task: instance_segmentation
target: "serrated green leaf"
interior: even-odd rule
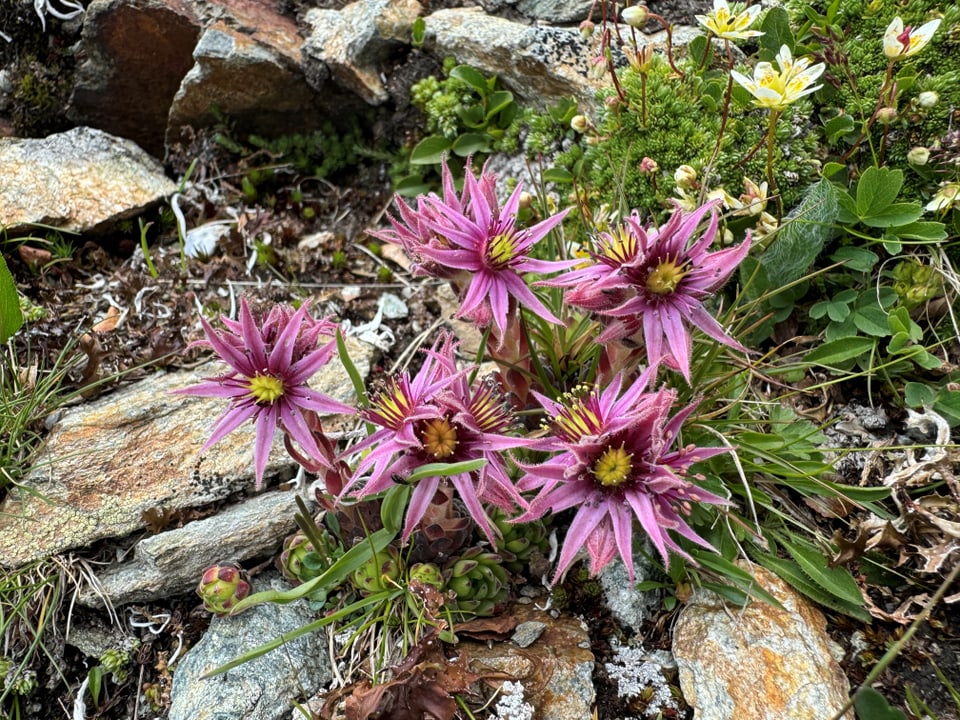
[[[871,166],[864,171],[858,182],[856,190],[856,199],[857,215],[862,219],[877,215],[893,204],[903,184],[903,173],[900,169],[880,168]]]
[[[450,140],[442,136],[433,135],[425,138],[416,145],[411,152],[410,163],[415,165],[422,164],[437,164],[441,162],[445,154],[450,150],[452,143]]]
[[[904,226],[915,222],[923,214],[923,208],[917,203],[894,203],[874,214],[862,219],[863,224],[869,227],[880,228],[888,228]]]
[[[792,210],[773,243],[769,246],[760,259],[771,287],[775,288],[788,285],[803,276],[816,259],[827,241],[834,233],[833,225],[839,212],[838,191],[829,180],[822,180],[812,187],[798,208]]]
[[[474,89],[482,96],[486,96],[488,88],[487,81],[484,75],[480,71],[473,67],[468,65],[459,65],[450,70],[450,76],[462,81]]]
[[[841,567],[830,567],[824,555],[817,549],[806,545],[798,541],[781,538],[781,543],[797,563],[806,576],[817,585],[842,601],[854,605],[862,605],[863,599],[862,594],[854,579],[846,569]]]
[[[789,15],[785,9],[780,7],[773,7],[768,11],[759,28],[764,34],[758,38],[761,47],[775,54],[779,53],[781,46],[786,45],[792,52],[795,48],[795,41],[791,27]]]
[[[946,228],[943,223],[930,221],[920,221],[897,227],[895,232],[898,237],[904,239],[916,240],[930,242],[938,242],[946,239],[947,235]]]
[[[0,255],[0,344],[5,344],[20,328],[23,324],[23,317],[19,302],[19,298],[14,280],[3,257]]]
[[[803,359],[807,362],[827,366],[833,366],[858,357],[871,350],[875,343],[873,338],[858,336],[849,336],[826,342],[808,353]]]

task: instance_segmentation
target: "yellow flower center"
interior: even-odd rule
[[[647,289],[651,292],[657,295],[667,295],[674,292],[682,279],[688,272],[683,265],[678,265],[676,260],[668,260],[659,264],[656,268],[652,269],[647,277],[646,282]]]
[[[622,264],[629,262],[637,255],[638,249],[638,245],[636,237],[625,227],[619,227],[610,232],[608,241],[604,243],[602,250],[603,254],[609,259]]]
[[[494,268],[502,268],[508,265],[512,259],[516,256],[517,246],[517,237],[515,233],[500,233],[490,240],[487,251],[487,259],[490,265]]]
[[[258,403],[267,404],[272,404],[284,394],[284,387],[282,379],[269,375],[260,375],[258,374],[249,380],[249,386],[250,394],[256,399]]]
[[[437,459],[444,459],[453,455],[458,445],[457,433],[456,428],[452,426],[447,419],[434,419],[426,422],[422,432],[422,438],[426,452]]]
[[[582,399],[575,397],[574,393],[567,393],[566,398],[570,404],[562,410],[554,419],[554,423],[558,430],[573,440],[588,435],[595,434],[601,423],[595,412],[586,406]],[[574,391],[581,390],[577,387]]]
[[[622,485],[630,478],[632,454],[626,452],[621,444],[621,448],[608,448],[593,466],[593,473],[597,481],[604,487],[616,487]]]

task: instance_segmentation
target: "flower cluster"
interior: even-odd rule
[[[444,333],[429,351],[421,369],[412,377],[408,374],[393,378],[372,394],[370,407],[360,412],[363,418],[378,428],[352,450],[363,453],[352,477],[340,497],[363,498],[383,491],[398,483],[403,483],[414,471],[435,463],[450,465],[477,460],[484,461],[480,469],[423,477],[416,481],[407,511],[402,539],[407,541],[442,484],[451,484],[476,523],[492,543],[497,533],[482,504],[489,503],[508,512],[527,505],[507,474],[503,451],[531,444],[526,439],[505,434],[513,422],[512,415],[501,399],[497,388],[489,383],[470,384],[468,376],[470,369],[458,369],[455,356],[456,343],[450,335]]]
[[[519,306],[550,322],[558,324],[562,322],[533,294],[523,277],[530,273],[553,273],[572,266],[577,261],[543,261],[530,257],[530,249],[562,221],[568,211],[556,214],[529,228],[518,228],[517,215],[523,185],[519,183],[501,209],[495,195],[496,176],[483,170],[478,179],[467,169],[462,196],[457,197],[449,167],[443,163],[443,198],[433,195],[419,197],[416,211],[398,197],[397,204],[401,219],[389,217],[393,229],[370,233],[381,239],[401,244],[415,261],[417,273],[449,280],[459,291],[461,303],[456,316],[467,319],[482,327],[495,326],[499,344],[507,337],[507,325]]]
[[[207,339],[198,343],[212,348],[220,358],[232,368],[231,372],[176,391],[181,394],[230,399],[230,406],[214,424],[211,436],[202,448],[201,453],[221,440],[248,420],[253,420],[256,428],[254,459],[257,488],[261,486],[268,456],[277,430],[281,429],[299,443],[310,456],[321,461],[324,457],[311,430],[308,415],[312,413],[353,413],[353,408],[312,389],[307,382],[336,353],[335,324],[327,320],[317,321],[308,315],[308,305],[304,304],[296,310],[286,306],[275,306],[258,326],[245,300],[241,300],[238,320],[221,317],[226,330],[216,330],[204,318],[200,319]],[[319,347],[318,342],[325,337],[330,339]]]
[[[706,548],[712,547],[689,527],[682,517],[690,512],[692,503],[729,504],[726,500],[694,485],[686,476],[689,465],[727,451],[727,448],[684,447],[672,449],[683,422],[695,407],[691,405],[670,417],[676,394],[671,390],[646,391],[653,373],[649,369],[630,384],[620,374],[605,388],[596,387],[584,394],[572,393],[559,402],[538,395],[551,420],[553,435],[541,445],[557,454],[542,465],[526,467],[526,476],[520,481],[524,490],[538,490],[525,519],[577,507],[576,514],[570,525],[556,569],[559,577],[572,562],[581,546],[587,548],[593,573],[597,573],[619,553],[632,580],[633,576],[632,550],[633,522],[635,517],[668,566],[668,549],[689,558],[668,532],[673,531]]]
[[[689,382],[690,376],[690,326],[696,327],[716,341],[742,352],[747,350],[726,332],[704,307],[704,301],[726,281],[748,252],[749,238],[738,246],[713,252],[708,251],[716,239],[718,223],[715,200],[690,213],[677,209],[666,223],[658,228],[645,227],[636,213],[611,232],[600,234],[593,263],[540,284],[569,288],[565,297],[567,303],[594,312],[604,320],[606,326],[597,339],[602,343],[628,339],[645,347],[649,366],[654,367],[664,361],[677,368]],[[706,213],[712,215],[707,229],[695,240],[698,228]]]

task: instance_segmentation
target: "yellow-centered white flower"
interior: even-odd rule
[[[734,3],[732,7],[726,0],[713,0],[713,10],[706,15],[696,15],[696,20],[717,37],[729,40],[742,39],[764,35],[762,31],[746,30],[758,17],[762,9],[760,4],[750,6],[743,9],[742,3]]]
[[[822,86],[813,84],[825,70],[825,63],[819,63],[810,67],[810,58],[801,58],[795,61],[788,47],[784,44],[776,56],[779,71],[769,62],[759,62],[755,68],[753,80],[731,69],[731,74],[734,80],[746,89],[754,96],[756,105],[778,111],[783,110],[800,98],[814,92]]]
[[[883,43],[884,54],[889,58],[894,59],[906,58],[916,54],[928,44],[941,23],[940,18],[928,22],[918,28],[904,27],[902,19],[898,16],[891,21],[884,34]]]

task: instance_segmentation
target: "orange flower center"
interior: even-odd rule
[[[425,451],[436,459],[445,459],[453,455],[458,445],[457,432],[456,428],[446,419],[441,418],[427,421],[421,433]]]

